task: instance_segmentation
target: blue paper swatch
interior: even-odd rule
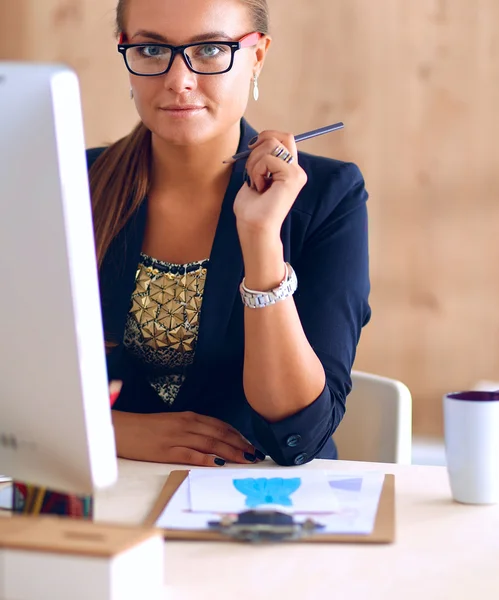
[[[363,480],[360,478],[353,478],[349,479],[341,479],[329,481],[330,488],[337,489],[347,491],[356,492],[360,492],[362,487]]]
[[[237,491],[246,496],[245,505],[250,508],[254,508],[262,505],[271,504],[283,506],[292,506],[293,502],[290,496],[299,489],[301,482],[301,478],[292,478],[288,479],[280,478],[247,478],[243,479],[234,479],[233,484]]]

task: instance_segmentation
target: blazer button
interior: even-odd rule
[[[295,434],[291,435],[287,438],[286,443],[288,447],[294,447],[298,446],[301,441],[301,436],[298,434]]]
[[[305,462],[307,458],[307,454],[305,453],[301,453],[295,457],[294,462],[295,465],[301,465]]]

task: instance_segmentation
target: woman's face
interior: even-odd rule
[[[235,53],[233,67],[229,72],[215,75],[198,75],[189,70],[181,55],[176,56],[169,72],[164,75],[151,77],[130,76],[137,110],[144,124],[158,137],[170,143],[181,145],[191,145],[203,143],[223,134],[237,123],[245,111],[253,75],[260,72],[269,40],[263,38],[256,47],[241,49]],[[201,41],[237,41],[254,30],[249,8],[240,0],[128,0],[125,21],[125,43],[167,43],[173,45],[180,45]]]

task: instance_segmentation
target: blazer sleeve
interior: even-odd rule
[[[368,302],[370,287],[369,278],[367,196],[362,175],[354,164],[341,163],[322,185],[321,201],[311,220],[301,254],[293,263],[298,279],[298,287],[294,300],[307,338],[323,365],[326,376],[326,384],[322,393],[310,406],[280,422],[270,423],[253,410],[254,429],[259,442],[278,464],[289,466],[303,464],[315,458],[331,437],[344,415],[346,398],[351,389],[351,372],[362,327],[369,321],[371,312]]]

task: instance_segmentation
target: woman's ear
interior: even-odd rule
[[[256,62],[254,72],[257,75],[259,75],[263,67],[267,53],[269,49],[272,42],[271,37],[266,35],[261,37],[256,46],[255,49]]]

